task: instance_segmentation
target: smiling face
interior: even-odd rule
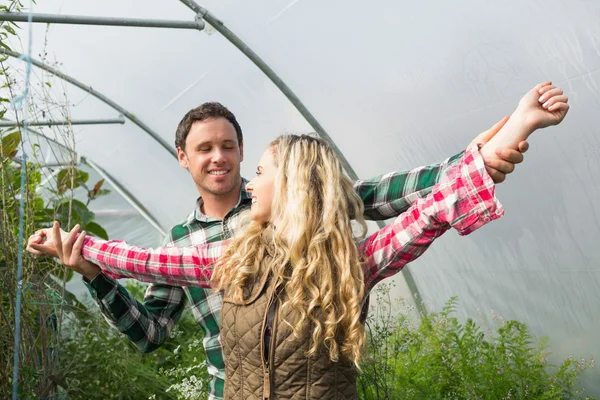
[[[234,127],[226,118],[209,118],[202,121],[193,122],[185,142],[185,150],[178,148],[178,158],[181,166],[189,170],[202,197],[208,194],[215,196],[222,196],[229,195],[238,189],[241,182],[240,163],[243,159],[243,146],[239,145],[236,131]]]
[[[270,147],[264,152],[257,168],[256,177],[249,182],[246,186],[246,190],[251,193],[252,198],[251,213],[250,213],[252,220],[259,222],[265,222],[269,221],[271,217],[272,205],[274,194],[274,185],[277,168],[274,159],[272,150]]]

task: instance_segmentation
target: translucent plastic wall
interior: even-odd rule
[[[572,108],[563,125],[534,134],[524,162],[496,192],[506,209],[506,217],[463,239],[450,232],[409,269],[423,298],[437,307],[454,294],[460,297],[460,313],[476,317],[478,309],[527,322],[536,335],[550,335],[550,345],[558,357],[600,355],[600,213],[600,3],[595,0],[475,1],[471,0],[414,2],[383,0],[365,2],[304,0],[251,2],[238,0],[216,0],[201,3],[226,24],[279,74],[337,143],[361,178],[438,161],[463,150],[473,137],[513,110],[521,96],[538,82],[550,79],[567,91]],[[206,101],[221,101],[237,115],[245,134],[245,156],[242,172],[250,177],[266,143],[282,132],[309,132],[314,130],[265,75],[214,29],[195,31],[53,25],[35,25],[34,54],[40,53],[47,38],[47,56],[62,63],[59,69],[108,96],[172,143],[176,125],[186,111]],[[75,127],[76,150],[116,177],[166,230],[193,209],[197,193],[189,176],[169,153],[132,122],[123,125]],[[78,1],[39,0],[35,12],[106,16],[193,20],[194,13],[178,1]],[[160,235],[140,217],[123,218],[134,214],[118,195],[97,205],[112,237],[132,239],[136,230],[153,233],[137,237],[137,244],[157,245]],[[65,84],[72,118],[116,117],[115,111],[81,90]],[[599,372],[591,372],[584,383],[596,396],[600,395]],[[14,68],[22,68],[20,60],[11,61]],[[120,214],[105,210],[130,210]]]

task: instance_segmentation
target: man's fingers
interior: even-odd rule
[[[523,141],[518,144],[518,146],[519,152],[524,153],[529,150],[529,144],[527,141]]]
[[[57,249],[53,247],[47,246],[40,244],[33,243],[29,246],[40,254],[44,254],[59,258],[60,258],[57,252]]]
[[[70,262],[73,249],[73,244],[80,227],[79,224],[76,224],[66,237],[62,245],[62,250],[65,261],[62,263]]]
[[[486,163],[486,167],[497,171],[503,174],[508,174],[514,171],[515,166],[513,165],[515,164],[502,160],[498,159],[494,159],[487,162]]]
[[[503,173],[495,169],[486,166],[486,169],[491,178],[492,178],[493,182],[497,184],[502,182],[505,180],[506,174]]]
[[[523,162],[524,157],[522,153],[516,150],[505,148],[499,148],[495,150],[495,154],[502,160],[497,161],[504,161],[509,163],[516,164]],[[486,164],[494,168],[496,166],[489,164],[495,160],[489,160],[489,163],[486,159]],[[512,170],[508,171],[508,172],[512,172]],[[507,172],[506,170],[502,171]]]
[[[82,249],[83,249],[83,245],[86,235],[86,231],[82,231],[81,233],[75,242],[72,249],[74,257],[81,257]]]
[[[54,243],[56,250],[57,256],[61,261],[61,263],[63,259],[62,248],[62,240],[59,223],[56,221],[54,221],[52,230],[53,232],[53,237]]]

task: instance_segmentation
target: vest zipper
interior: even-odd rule
[[[263,390],[263,399],[270,399],[270,356],[273,338],[273,333],[271,334],[269,350],[269,355],[265,358],[265,334],[267,326],[269,311],[275,299],[276,290],[273,290],[269,300],[268,304],[263,320],[263,324],[261,332],[261,356],[263,364],[264,377]]]
[[[269,351],[268,358],[269,356],[268,365],[271,366],[274,364],[275,342],[276,335],[277,331],[277,325],[278,319],[277,317],[279,305],[278,296],[276,296],[273,314],[273,319],[271,329],[271,333]],[[268,394],[270,395],[270,384],[269,386]],[[278,290],[276,290],[276,295],[278,294]],[[270,379],[270,374],[269,377]]]

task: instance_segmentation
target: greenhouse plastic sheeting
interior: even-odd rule
[[[534,134],[524,163],[498,188],[497,195],[506,208],[506,217],[465,238],[449,232],[410,268],[423,299],[438,307],[451,296],[459,295],[461,314],[475,316],[478,309],[527,322],[536,335],[550,335],[550,345],[558,357],[599,355],[600,303],[600,169],[600,1],[476,1],[470,0],[416,2],[381,0],[368,2],[303,0],[254,2],[237,0],[217,0],[200,3],[240,37],[278,73],[332,137],[361,178],[439,161],[464,149],[473,137],[512,111],[523,94],[537,83],[550,78],[568,93],[572,108],[563,124]],[[35,24],[32,53],[38,57],[46,41],[47,58],[61,62],[59,69],[111,98],[172,143],[176,126],[186,111],[206,101],[221,101],[237,115],[245,134],[244,176],[250,177],[266,144],[280,133],[314,131],[273,83],[233,45],[209,26],[203,31]],[[197,193],[189,175],[165,149],[129,120],[123,125],[74,127],[77,153],[94,161],[121,182],[166,230],[192,210]],[[33,11],[77,15],[193,20],[194,13],[178,1],[68,1],[40,0]],[[116,112],[88,94],[65,83],[71,118],[115,118]],[[142,218],[123,218],[124,214],[103,212],[112,238],[127,237],[136,229],[153,230]],[[97,211],[126,208],[116,194],[93,206]],[[591,394],[600,395],[599,372],[590,371],[584,382]],[[135,244],[156,245],[160,241],[158,233]],[[11,60],[13,68],[24,68],[21,61]]]

